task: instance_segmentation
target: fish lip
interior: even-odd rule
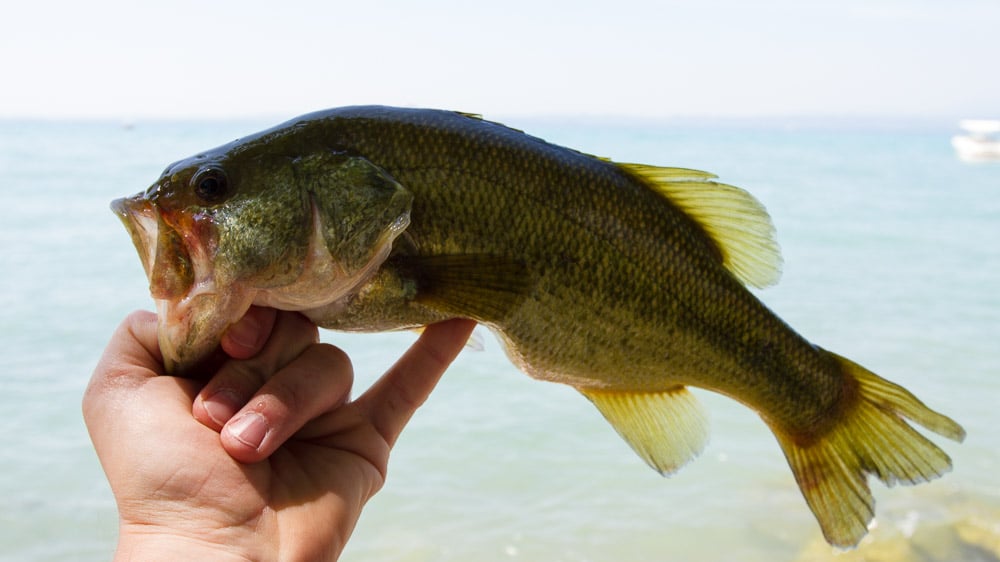
[[[113,200],[110,205],[111,209],[123,224],[130,236],[144,268],[147,278],[150,278],[155,257],[155,245],[158,229],[154,210],[151,203],[141,193],[130,197],[125,197]]]

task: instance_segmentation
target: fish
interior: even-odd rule
[[[966,433],[957,422],[927,406],[906,389],[845,358],[808,341],[766,307],[750,289],[776,284],[783,264],[773,224],[763,205],[746,191],[699,170],[616,162],[560,146],[473,114],[431,109],[353,106],[315,112],[173,163],[146,191],[111,202],[139,253],[159,315],[158,334],[167,373],[188,376],[216,349],[225,330],[253,305],[299,311],[324,329],[365,332],[412,329],[456,317],[475,319],[496,334],[513,364],[533,378],[572,386],[590,401],[640,457],[660,474],[671,475],[703,450],[708,436],[706,415],[690,387],[721,393],[754,410],[772,431],[827,542],[848,549],[862,540],[874,515],[871,475],[888,485],[929,481],[951,470],[951,458],[915,426],[961,443]]]

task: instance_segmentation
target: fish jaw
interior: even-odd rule
[[[254,292],[231,285],[220,291],[214,283],[205,283],[196,287],[181,299],[155,299],[158,316],[158,340],[167,374],[178,376],[195,376],[198,365],[217,348],[225,331],[248,311],[254,299]]]
[[[199,221],[189,221],[183,232],[164,219],[163,212],[142,193],[131,197],[114,200],[110,205],[129,233],[142,262],[158,314],[158,339],[166,372],[172,375],[189,376],[200,362],[218,346],[226,329],[246,313],[254,299],[255,291],[233,282],[220,282],[219,274],[212,265],[209,245],[204,243],[203,235],[208,234],[203,220],[196,233],[190,226]]]

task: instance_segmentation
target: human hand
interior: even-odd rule
[[[454,320],[430,326],[396,364],[359,398],[349,399],[353,373],[348,357],[335,347],[317,343],[317,329],[300,314],[255,308],[226,334],[222,346],[230,357],[208,383],[164,376],[156,335],[156,317],[152,313],[134,312],[118,328],[97,367],[83,400],[84,418],[117,502],[120,520],[118,559],[164,560],[189,559],[238,560],[335,560],[345,545],[365,504],[384,484],[389,453],[400,432],[462,348],[475,324],[468,320]]]

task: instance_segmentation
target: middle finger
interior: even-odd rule
[[[308,347],[318,341],[318,331],[315,325],[303,316],[295,312],[279,311],[271,335],[260,353],[249,359],[227,361],[200,392],[193,406],[193,414],[200,422],[219,431],[231,417],[249,401],[252,396],[280,369],[294,360]]]

